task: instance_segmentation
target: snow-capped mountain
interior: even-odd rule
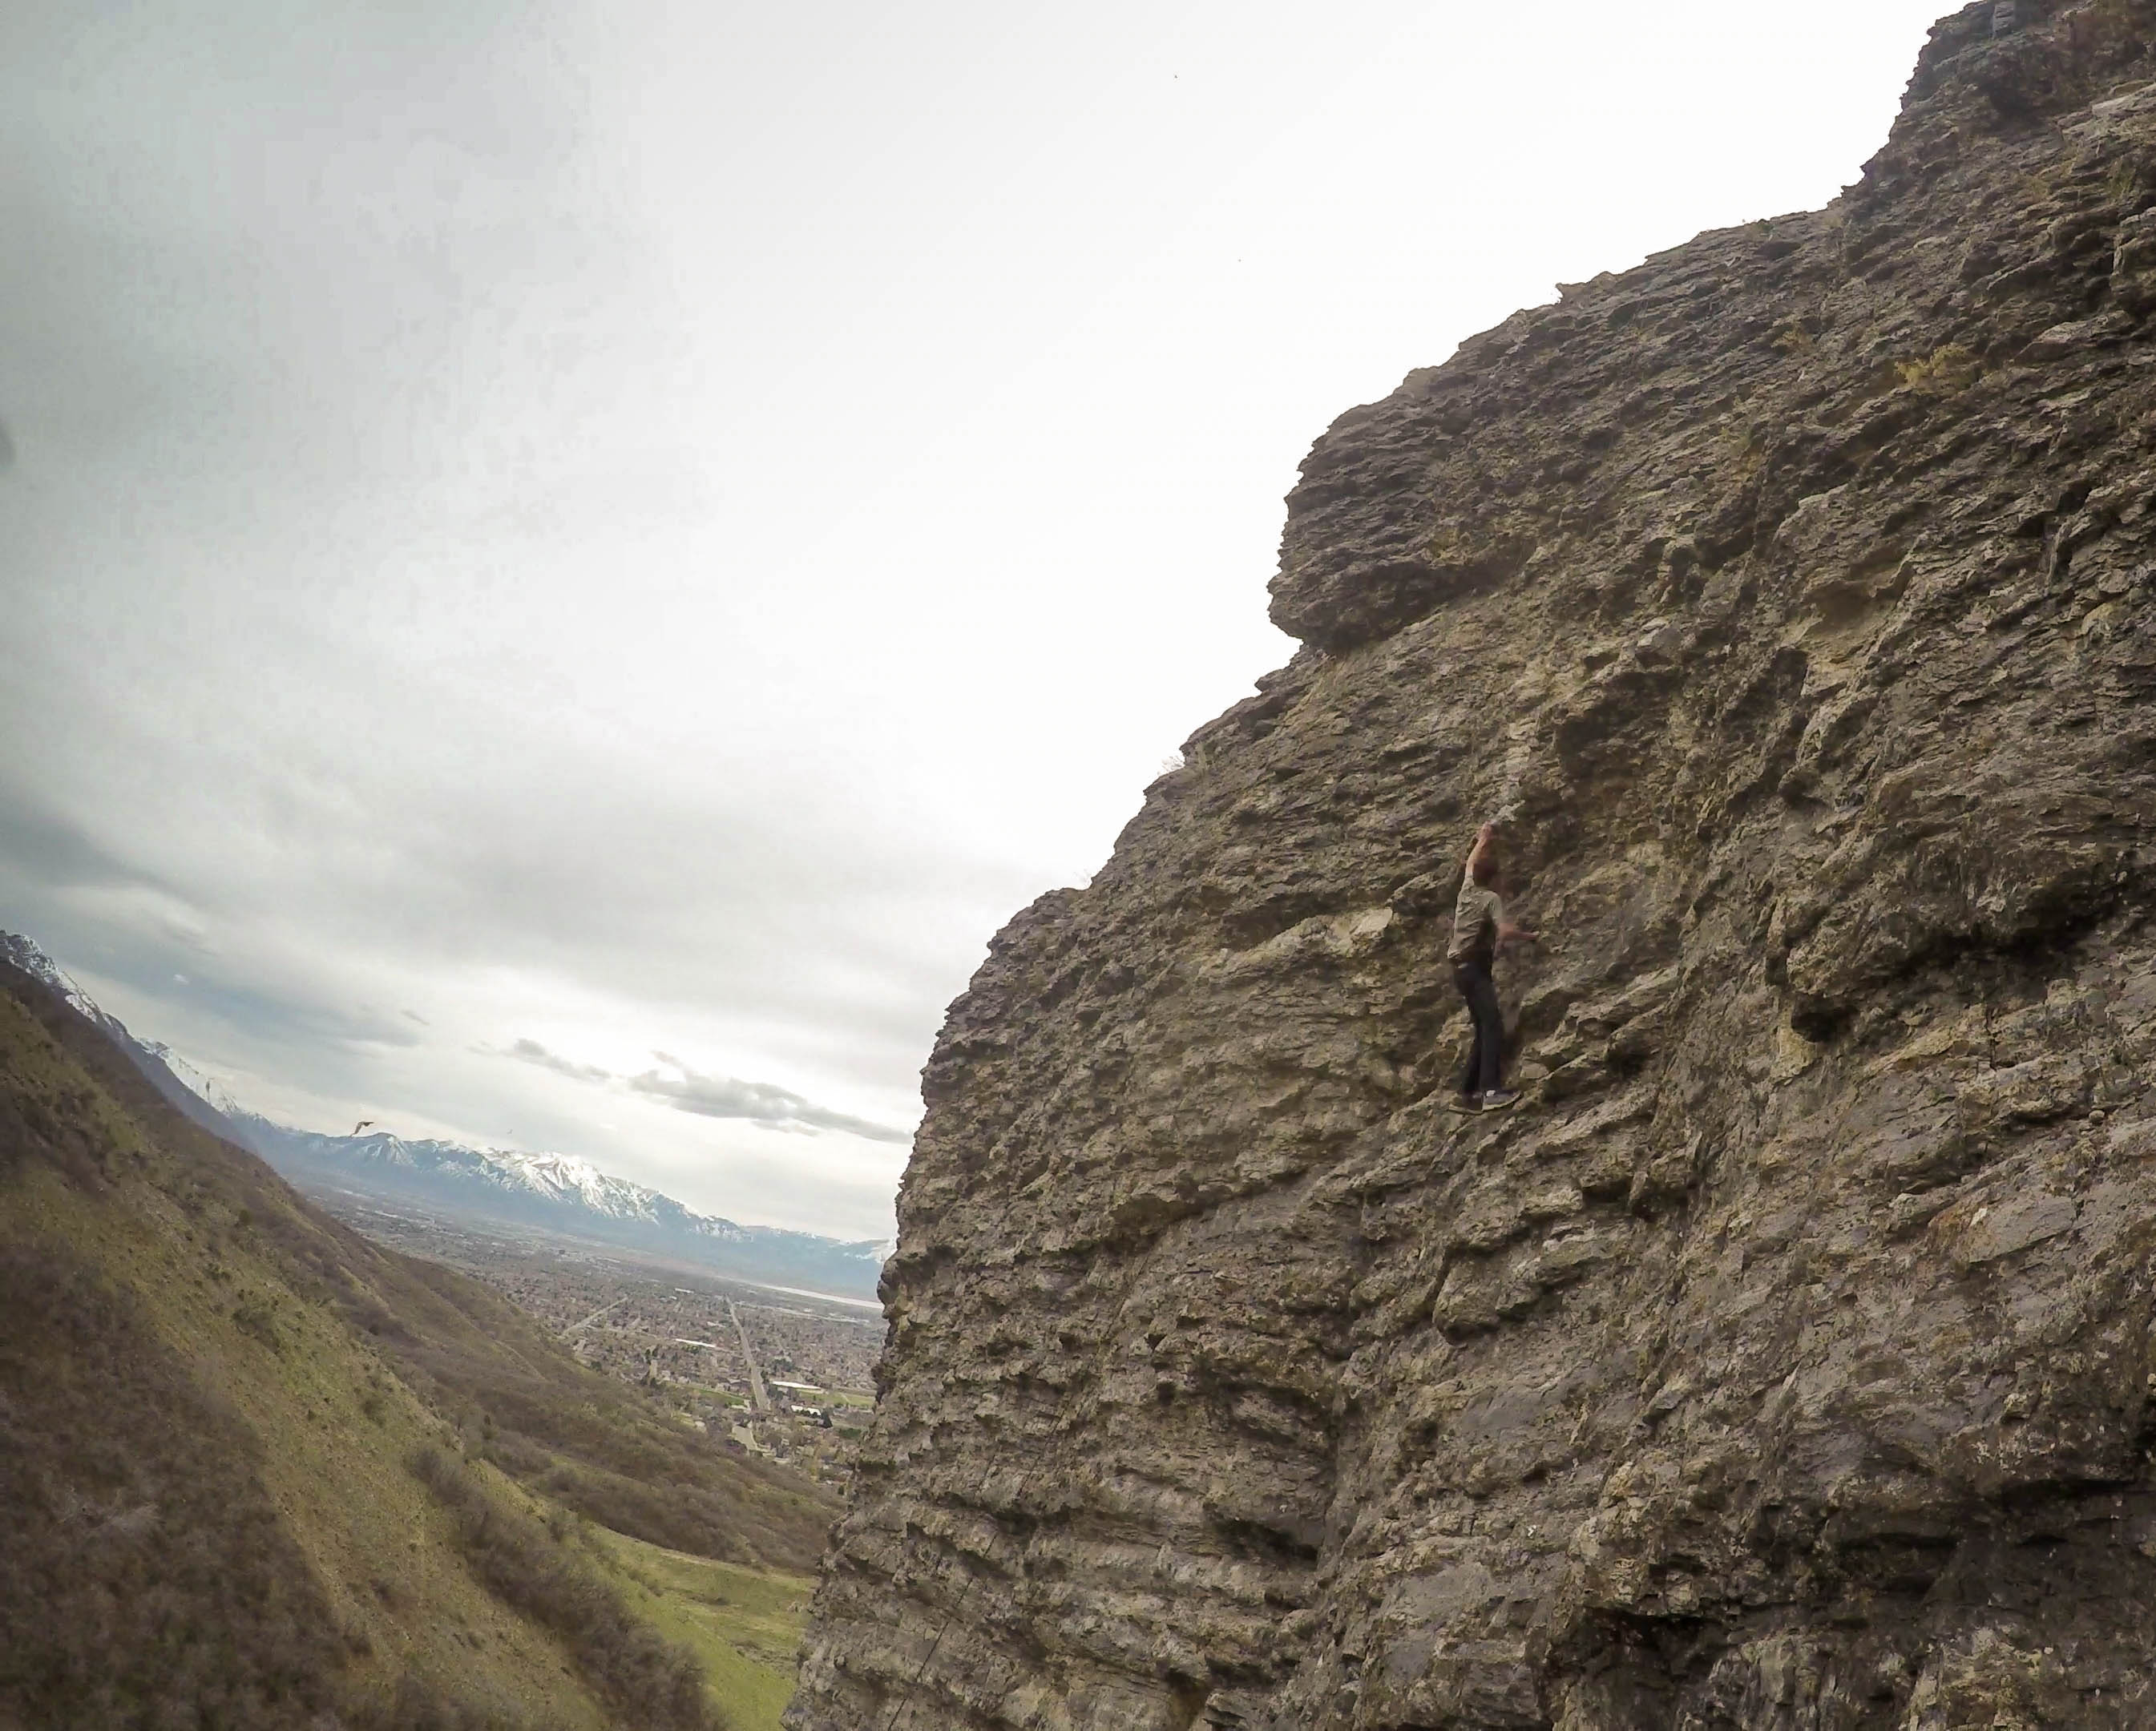
[[[249,1112],[234,1119],[248,1145],[301,1189],[338,1191],[429,1210],[467,1221],[539,1228],[553,1235],[658,1254],[747,1279],[850,1297],[872,1297],[888,1247],[875,1240],[850,1242],[701,1215],[667,1194],[603,1172],[582,1158],[469,1147],[441,1140],[409,1140],[383,1132],[343,1137],[295,1130]]]
[[[9,964],[44,984],[117,1044],[167,1102],[196,1122],[218,1134],[239,1141],[217,1097],[230,1099],[213,1081],[162,1045],[137,1039],[118,1018],[104,1010],[75,980],[34,942],[18,934],[0,931],[0,963]]]
[[[0,932],[0,958],[54,989],[74,1009],[108,1032],[119,1029],[124,1035],[124,1026],[105,1012],[73,979],[53,958],[32,940],[12,932]]]
[[[231,1117],[243,1113],[244,1110],[224,1083],[205,1072],[165,1044],[129,1036],[136,1046],[162,1062],[167,1071],[189,1092],[222,1114]]]
[[[568,1239],[656,1254],[739,1278],[855,1297],[873,1297],[890,1243],[838,1240],[806,1233],[743,1225],[691,1210],[670,1196],[603,1172],[586,1159],[562,1154],[478,1148],[439,1140],[408,1140],[387,1133],[340,1137],[295,1129],[245,1109],[222,1083],[162,1043],[139,1039],[105,1011],[36,943],[18,935],[0,932],[0,958],[49,986],[120,1045],[161,1093],[200,1124],[252,1151],[302,1190],[346,1194],[424,1209],[472,1223],[518,1225]]]

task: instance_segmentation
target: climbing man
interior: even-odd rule
[[[1500,1111],[1515,1105],[1519,1095],[1502,1086],[1503,1024],[1492,971],[1502,946],[1511,941],[1538,942],[1537,932],[1508,922],[1498,890],[1499,871],[1494,823],[1482,824],[1466,863],[1455,912],[1453,936],[1446,955],[1473,1022],[1473,1040],[1452,1110],[1466,1113]]]

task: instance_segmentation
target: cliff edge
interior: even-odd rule
[[[1088,890],[1050,895],[1013,922],[948,1021],[925,1076],[930,1110],[903,1189],[878,1417],[824,1574],[790,1724],[801,1731],[1912,1730],[2155,1724],[2156,930],[2150,927],[2156,732],[2156,0],[1981,0],[1937,26],[1887,146],[1833,208],[1711,235],[1515,317],[1327,433],[1291,499],[1273,614],[1303,650],[1188,745]],[[1463,1120],[1441,1109],[1465,1025],[1442,953],[1458,860],[1477,819],[1504,811],[1516,901],[1553,940],[1505,964],[1528,1102],[1508,1116]]]

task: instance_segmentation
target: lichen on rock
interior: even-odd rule
[[[1045,896],[998,936],[924,1073],[928,1112],[903,1189],[878,1413],[820,1588],[790,1724],[803,1731],[1902,1730],[2156,1724],[2156,932],[2149,925],[2156,746],[2156,0],[2023,0],[2004,29],[1984,0],[1937,27],[1887,146],[1833,208],[1712,234],[1513,318],[1327,433],[1290,501],[1273,615],[1303,650],[1188,745],[1088,889]],[[1528,1105],[1494,1120],[1440,1109],[1464,1020],[1441,958],[1450,889],[1473,823],[1504,810],[1518,893],[1554,940],[1507,963]]]

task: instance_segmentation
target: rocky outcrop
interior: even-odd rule
[[[1274,615],[1305,648],[1190,743],[1089,889],[1045,896],[998,937],[925,1073],[930,1112],[904,1187],[879,1415],[820,1590],[791,1724],[802,1731],[1406,1731],[1406,1728],[1800,1731],[2156,1724],[2156,932],[2148,926],[2156,773],[2156,0],[1981,2],[1938,27],[1888,146],[1833,208],[1712,235],[1516,317],[1326,434],[1291,501]],[[1441,1109],[1465,1026],[1441,953],[1458,860],[1476,819],[1504,811],[1517,901],[1553,937],[1504,966],[1530,1101],[1510,1116],[1463,1120]]]

